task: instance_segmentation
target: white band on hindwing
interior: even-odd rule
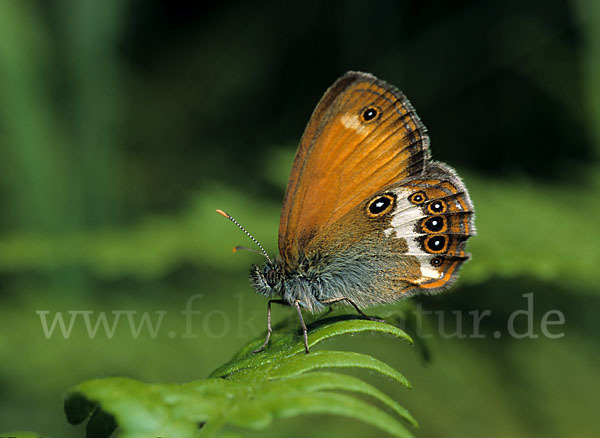
[[[418,221],[426,217],[422,210],[420,205],[414,205],[407,199],[414,191],[406,189],[396,189],[391,191],[396,195],[396,205],[391,214],[391,227],[383,231],[385,236],[404,239],[408,247],[407,255],[417,256],[419,260],[421,273],[421,277],[418,281],[419,283],[430,279],[439,279],[443,273],[431,266],[430,263],[434,256],[428,253],[423,250],[420,243],[417,238],[426,233],[415,233],[415,226]]]

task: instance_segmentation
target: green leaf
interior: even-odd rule
[[[300,374],[317,368],[334,367],[348,367],[365,368],[373,370],[398,381],[406,387],[410,387],[410,384],[403,375],[396,371],[388,365],[370,356],[352,352],[328,351],[319,351],[311,355],[297,356],[281,365],[272,372],[272,378],[283,378]]]
[[[242,414],[235,418],[234,425],[260,429],[268,425],[272,418],[284,418],[301,414],[331,414],[345,416],[361,420],[385,431],[394,436],[403,437],[411,437],[412,435],[402,424],[378,408],[355,398],[342,394],[316,391],[303,394],[284,394],[271,398],[263,398],[255,403],[255,409],[271,414],[261,422],[253,421],[255,417],[247,417]]]
[[[299,387],[309,391],[336,390],[352,391],[370,396],[378,400],[390,408],[414,426],[418,428],[418,423],[410,413],[398,403],[376,388],[369,384],[355,377],[343,374],[336,373],[316,371],[295,376],[273,382],[266,391],[277,393],[292,393]]]
[[[417,422],[405,408],[372,385],[358,378],[332,371],[319,371],[323,368],[362,368],[372,370],[410,388],[410,384],[403,375],[385,363],[368,355],[352,352],[320,350],[305,354],[302,335],[298,332],[296,319],[289,319],[278,326],[272,335],[273,341],[262,353],[251,353],[263,340],[257,339],[249,343],[228,363],[213,372],[210,378],[184,384],[148,384],[125,378],[109,378],[86,381],[69,390],[65,400],[65,410],[69,423],[77,424],[87,421],[87,437],[108,438],[117,428],[121,437],[142,435],[187,437],[214,436],[226,425],[255,429],[265,428],[275,419],[304,414],[330,414],[354,418],[374,426],[394,436],[411,437],[411,433],[399,420],[417,427]],[[390,335],[412,343],[411,337],[397,327],[379,322],[357,319],[340,320],[339,316],[309,323],[309,344],[311,348],[324,340],[343,335],[365,332],[372,332]]]

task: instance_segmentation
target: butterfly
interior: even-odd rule
[[[351,305],[363,316],[362,308],[395,301],[420,293],[435,293],[447,288],[456,280],[459,268],[470,256],[465,250],[466,240],[475,234],[473,205],[463,182],[451,166],[430,159],[430,141],[425,127],[406,97],[396,88],[370,74],[351,71],[339,78],[325,93],[316,107],[305,130],[295,157],[282,207],[278,239],[279,257],[272,260],[261,245],[233,218],[223,211],[218,212],[233,221],[258,244],[267,261],[263,267],[252,265],[250,273],[251,282],[258,293],[270,298],[267,310],[267,337],[257,353],[267,347],[271,334],[271,303],[279,303],[295,307],[302,326],[305,350],[308,354],[308,331],[302,316],[302,310],[317,314],[336,302]]]

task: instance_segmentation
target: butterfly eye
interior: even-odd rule
[[[422,224],[422,230],[428,233],[435,233],[444,232],[446,229],[446,219],[442,216],[434,216],[426,219]]]
[[[373,217],[378,217],[383,215],[389,212],[393,207],[395,203],[395,199],[394,195],[390,194],[385,194],[376,197],[370,201],[367,207],[367,212],[368,216]]]
[[[435,257],[430,261],[431,265],[435,267],[439,267],[442,263],[442,261],[443,261],[441,257]]]
[[[381,111],[378,107],[374,106],[370,106],[361,111],[361,116],[360,116],[362,121],[365,122],[370,122],[380,117]]]
[[[434,214],[439,213],[443,213],[446,211],[447,207],[444,201],[437,200],[432,202],[427,206],[429,213]]]
[[[425,248],[428,252],[433,253],[441,253],[446,250],[447,242],[447,238],[443,235],[438,235],[434,236],[429,236],[424,242]]]
[[[276,270],[272,268],[266,272],[265,277],[267,284],[271,287],[272,287],[277,283],[278,279],[278,274]]]
[[[413,204],[417,205],[421,204],[427,200],[427,198],[424,192],[416,192],[409,196],[408,200]]]

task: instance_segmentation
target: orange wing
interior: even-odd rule
[[[368,74],[357,72],[348,72],[334,83],[326,92],[315,109],[302,137],[291,173],[282,209],[279,233],[279,251],[287,266],[293,266],[298,262],[299,256],[319,232],[334,223],[362,201],[380,189],[406,178],[421,174],[429,157],[429,141],[426,130],[406,97],[394,87]]]

